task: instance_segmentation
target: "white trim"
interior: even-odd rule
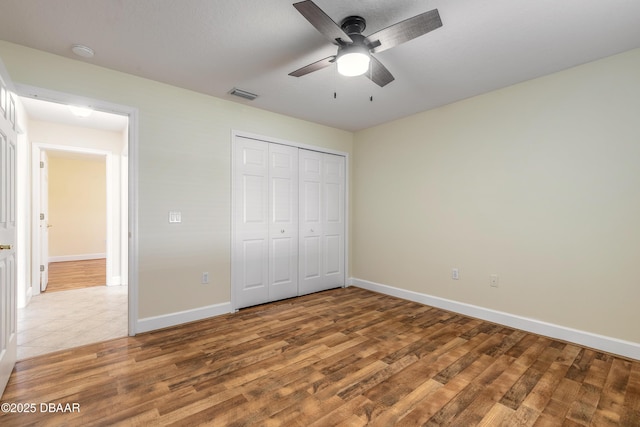
[[[31,253],[30,263],[31,267],[31,271],[28,279],[31,283],[26,286],[32,291],[32,296],[41,294],[41,274],[39,268],[41,263],[40,238],[40,221],[39,217],[40,209],[40,198],[41,186],[39,162],[40,162],[40,150],[35,144],[31,144],[28,148],[31,152],[31,156],[29,160],[31,164],[30,171],[31,196],[30,205],[27,211],[31,210],[31,232],[28,239],[24,242],[20,242],[18,244],[22,243],[27,249],[26,253],[28,257]]]
[[[136,329],[138,333],[153,331],[159,329],[180,325],[186,323],[205,319],[225,314],[231,313],[231,302],[227,302],[168,314],[144,318],[137,321]]]
[[[640,343],[631,342],[575,329],[567,327],[473,305],[407,290],[356,278],[349,278],[349,284],[372,291],[416,302],[499,324],[572,343],[638,360],[640,360]]]
[[[16,158],[16,218],[17,238],[16,242],[17,246],[16,255],[17,293],[17,304],[18,308],[24,308],[30,301],[32,293],[30,245],[25,244],[25,242],[30,242],[32,232],[31,227],[30,211],[31,207],[31,172],[29,167],[30,163],[31,149],[29,142],[28,135],[24,134],[18,135]],[[20,167],[24,165],[28,167]]]
[[[96,253],[94,254],[85,254],[71,255],[55,256],[51,256],[47,259],[49,263],[61,262],[76,261],[88,260],[101,259],[106,258],[106,253]]]
[[[256,134],[232,129],[232,144],[236,136],[251,139],[284,145],[325,153],[338,155],[346,157],[348,160],[349,153],[328,148],[305,144],[278,138]]]
[[[131,108],[128,113],[129,117],[128,138],[128,163],[127,194],[128,230],[127,275],[126,282],[129,291],[128,296],[128,314],[129,336],[135,336],[138,331],[137,327],[138,319],[138,305],[139,295],[138,272],[138,255],[139,243],[137,229],[138,231],[138,189],[139,177],[138,170],[139,146],[138,142],[139,128],[138,110],[135,108]]]
[[[107,153],[105,157],[106,179],[106,205],[107,209],[106,214],[106,245],[106,271],[107,283],[113,275],[113,269],[114,259],[116,254],[113,242],[114,216],[114,198],[112,193],[114,189],[113,179],[117,176],[119,182],[119,174],[114,174],[113,168],[115,163],[112,161],[113,155],[112,153]],[[122,189],[119,184],[117,185],[119,195]],[[117,256],[120,257],[118,246]],[[120,264],[119,260],[116,264]]]

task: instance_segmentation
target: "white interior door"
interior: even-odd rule
[[[299,153],[300,173],[300,258],[299,293],[301,295],[342,286],[345,282],[345,240],[345,158],[341,156],[301,149]]]
[[[300,180],[300,263],[299,294],[303,295],[325,289],[323,276],[322,247],[323,226],[322,215],[322,172],[323,154],[318,152],[306,150],[299,150],[299,156],[300,172],[299,176]]]
[[[269,300],[269,284],[269,204],[268,200],[269,188],[268,176],[269,162],[268,143],[246,138],[237,137],[233,143],[234,157],[234,213],[234,252],[232,261],[234,277],[233,289],[235,300],[235,307],[240,308],[263,303]]]
[[[322,207],[323,231],[322,239],[323,247],[323,268],[324,282],[327,289],[344,286],[345,282],[345,219],[346,215],[345,204],[345,173],[346,169],[345,157],[331,154],[323,154],[323,203]]]
[[[269,143],[269,244],[269,300],[273,301],[298,296],[298,153],[298,148],[277,144]]]
[[[2,64],[0,62],[0,246],[0,395],[2,394],[15,364],[17,353],[17,294],[16,271],[16,182],[16,143],[17,139],[16,124],[16,108],[18,100],[8,89],[10,82]]]
[[[48,156],[46,151],[40,149],[40,219],[39,223],[40,233],[40,289],[43,293],[46,289],[48,284],[49,250],[49,221],[48,205],[49,199],[48,184]]]

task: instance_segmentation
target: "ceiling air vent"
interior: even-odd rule
[[[240,89],[234,88],[229,92],[232,95],[234,95],[251,101],[257,98],[259,96],[257,95]]]

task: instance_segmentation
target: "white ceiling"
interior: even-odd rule
[[[420,13],[438,8],[444,27],[376,55],[397,79],[382,89],[364,77],[342,78],[333,66],[299,78],[287,76],[289,72],[322,58],[335,54],[336,49],[291,6],[297,0],[30,0],[6,1],[1,4],[0,39],[272,111],[351,131],[358,130],[635,48],[640,47],[640,0],[314,0],[337,23],[350,14],[363,16],[367,21],[366,35]],[[94,59],[80,59],[72,54],[71,46],[78,42],[96,50]],[[258,100],[246,101],[227,94],[234,87],[259,94]]]

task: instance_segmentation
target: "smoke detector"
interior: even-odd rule
[[[92,58],[94,55],[94,50],[89,47],[84,45],[78,44],[74,44],[71,49],[74,54],[83,58]]]

